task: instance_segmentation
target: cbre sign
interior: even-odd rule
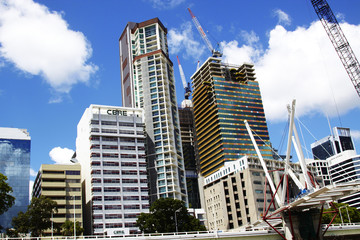
[[[127,111],[117,110],[113,110],[109,109],[108,111],[107,109],[107,114],[110,115],[114,115],[127,116]]]

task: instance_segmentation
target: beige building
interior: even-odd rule
[[[32,195],[34,197],[46,196],[58,203],[58,212],[53,214],[54,230],[57,226],[61,226],[66,220],[74,221],[74,216],[75,214],[75,219],[82,226],[83,221],[82,217],[81,176],[81,168],[80,164],[42,164],[34,183]],[[51,235],[51,229],[44,232],[46,233],[43,235]]]
[[[252,224],[261,218],[263,211],[267,209],[272,199],[270,189],[266,187],[266,195],[264,195],[265,175],[259,159],[255,157],[249,157],[245,156],[236,161],[226,162],[224,166],[214,173],[204,179],[204,186],[205,206],[207,217],[207,226],[209,230],[225,230],[234,229],[245,225]],[[265,159],[268,170],[280,169],[284,167],[284,161]],[[281,171],[272,172],[275,184],[279,183]],[[301,172],[300,164],[296,163],[291,163],[292,170],[296,173]],[[270,206],[270,211],[274,210],[274,206]],[[301,178],[300,181],[305,182]]]

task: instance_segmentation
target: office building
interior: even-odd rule
[[[76,158],[82,166],[82,179],[83,183],[85,208],[84,215],[85,235],[100,235],[105,234],[110,235],[129,234],[138,233],[139,229],[135,225],[138,215],[142,212],[149,212],[149,202],[145,150],[145,140],[143,118],[143,110],[139,109],[111,106],[91,105],[85,111],[78,125],[76,144]]]
[[[307,160],[307,164],[311,166],[316,166],[318,175],[322,176],[325,185],[338,184],[343,182],[360,181],[360,156],[356,152],[349,128],[338,127],[334,127],[332,134],[312,144],[311,145],[314,158],[313,160]],[[360,193],[356,193],[338,200],[341,202],[346,203],[353,207],[360,209]]]
[[[182,103],[181,108],[178,109],[179,113],[180,124],[182,144],[183,154],[186,172],[186,180],[187,190],[189,205],[193,208],[197,209],[201,208],[200,201],[199,187],[198,180],[198,172],[195,149],[196,149],[194,126],[194,120],[193,116],[192,103],[190,99],[185,99]]]
[[[172,198],[182,200],[187,203],[187,195],[185,175],[185,167],[183,158],[177,105],[172,61],[169,58],[167,43],[167,30],[157,17],[140,23],[129,22],[125,28],[119,39],[120,53],[122,100],[123,106],[141,108],[144,110],[145,127],[146,135],[146,150],[150,191],[150,200],[152,202],[159,198],[164,197]]]
[[[21,211],[25,212],[29,203],[29,191],[30,169],[30,155],[31,139],[27,130],[14,128],[0,128],[0,172],[8,178],[7,183],[11,186],[13,191],[11,195],[15,197],[15,203],[9,210],[0,216],[0,225],[4,228],[2,229],[10,228],[12,219],[15,216]]]
[[[208,230],[224,230],[235,229],[246,225],[253,224],[260,220],[264,213],[270,205],[272,199],[271,192],[268,186],[264,188],[266,178],[261,163],[257,157],[248,157],[246,156],[234,161],[227,162],[218,170],[204,179],[205,210],[206,210]],[[285,165],[283,161],[264,159],[267,167],[269,171],[283,169]],[[271,171],[271,175],[275,184],[278,184],[284,171]],[[292,170],[297,174],[301,172],[301,166],[297,163],[290,163]],[[269,209],[271,213],[275,209],[272,204]],[[299,179],[304,183],[304,178]]]
[[[210,57],[202,65],[192,76],[193,96],[192,100],[193,104],[195,124],[201,175],[207,177],[219,169],[224,166],[225,162],[237,160],[241,156],[256,156],[255,150],[245,127],[244,120],[248,121],[250,126],[255,132],[255,138],[262,154],[263,158],[273,159],[273,155],[271,150],[268,131],[259,86],[256,80],[254,70],[252,64],[245,64],[238,66],[222,63],[221,59]]]
[[[42,164],[34,182],[32,196],[35,197],[45,196],[57,202],[58,211],[53,213],[52,218],[53,226],[53,230],[60,227],[68,220],[74,222],[74,221],[79,222],[80,226],[83,226],[82,209],[81,175],[81,168],[80,164]],[[48,229],[44,231],[44,236],[50,236],[52,229]]]

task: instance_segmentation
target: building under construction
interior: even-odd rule
[[[248,121],[251,127],[257,134],[256,138],[263,156],[271,159],[273,156],[270,145],[268,130],[259,86],[255,76],[254,69],[252,64],[244,64],[240,66],[230,65],[222,63],[220,58],[211,57],[192,75],[194,115],[201,175],[205,177],[213,173],[223,166],[225,162],[236,160],[243,156],[256,156],[256,153],[244,125],[244,120]]]

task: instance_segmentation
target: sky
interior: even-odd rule
[[[158,17],[168,30],[168,42],[170,57],[174,65],[178,105],[185,97],[176,58],[178,54],[188,82],[198,63],[202,64],[211,54],[193,24],[186,8],[190,7],[202,26],[212,44],[223,52],[223,61],[240,65],[245,62],[254,64],[257,79],[260,85],[271,143],[283,153],[287,148],[283,142],[287,121],[287,105],[296,98],[296,116],[303,141],[303,147],[309,150],[311,143],[330,134],[330,127],[339,126],[351,128],[356,148],[360,150],[360,127],[357,119],[360,119],[360,100],[312,6],[310,0],[294,1],[279,0],[275,1],[259,0],[250,1],[236,0],[221,1],[209,0],[109,0],[105,1],[95,0],[82,1],[66,0],[59,1],[45,0],[0,0],[0,127],[27,128],[31,137],[31,183],[42,164],[67,163],[74,150],[78,123],[85,109],[91,104],[122,106],[121,95],[119,49],[118,40],[128,21],[139,22]],[[358,13],[360,1],[348,0],[328,0],[355,54],[360,57],[360,17]],[[312,155],[305,153],[308,158]]]

